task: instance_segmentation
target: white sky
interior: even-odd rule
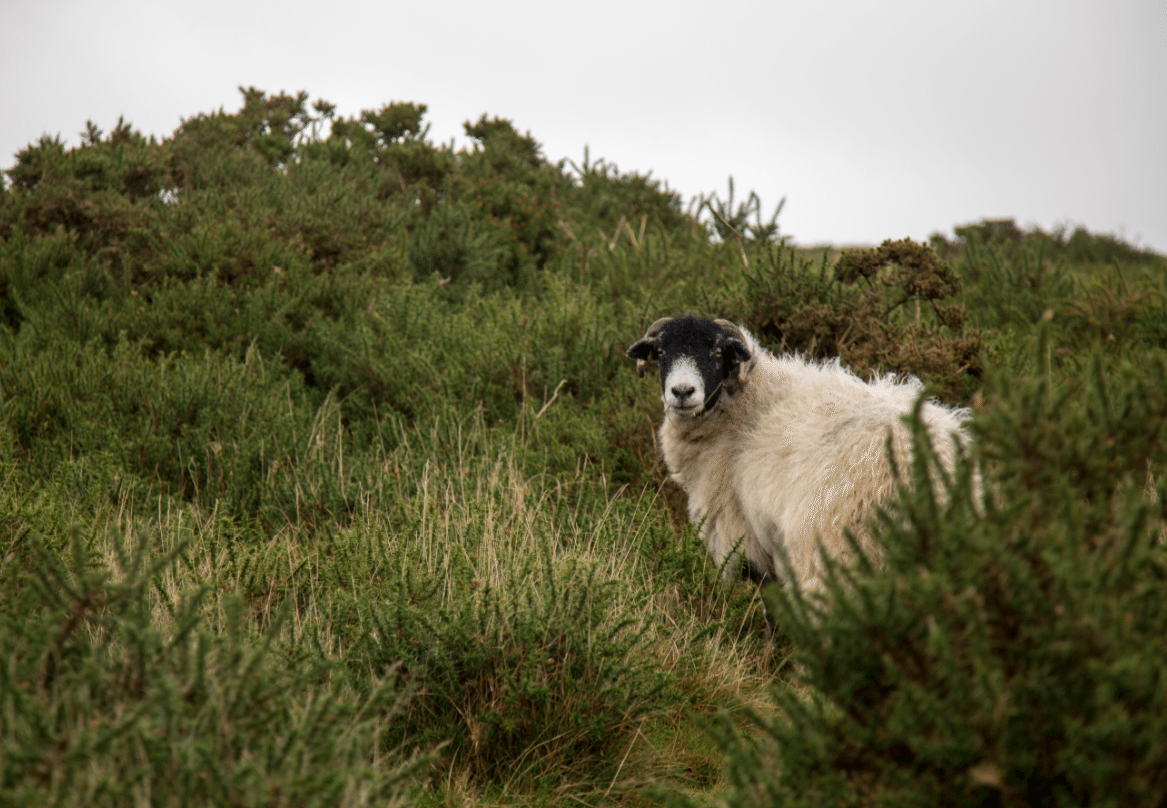
[[[1083,224],[1167,253],[1167,0],[817,0],[754,2],[531,1],[281,2],[44,2],[0,0],[0,166],[11,167],[15,152],[47,131],[76,144],[88,118],[108,133],[121,115],[146,134],[169,135],[185,116],[240,106],[239,85],[322,96],[346,116],[396,100],[426,103],[433,140],[463,142],[461,124],[483,114],[508,118],[543,144],[547,158],[580,160],[586,143],[592,156],[665,179],[685,196],[725,189],[730,174],[740,195],[756,189],[768,210],[787,196],[779,225],[799,243],[876,243],[885,238],[924,237],[984,217],[1013,217],[1023,225]]]

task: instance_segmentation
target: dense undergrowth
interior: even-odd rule
[[[107,136],[91,124],[77,149],[48,137],[20,152],[0,196],[0,547],[0,805],[321,805],[683,801],[782,804],[1160,804],[1166,793],[1162,721],[1167,665],[1162,608],[1167,261],[1106,235],[1021,230],[1011,222],[980,222],[923,245],[905,239],[842,254],[791,247],[755,195],[684,199],[655,180],[599,161],[548,163],[533,138],[486,116],[465,127],[476,146],[460,152],[427,140],[423,106],[397,103],[344,120],[325,102],[247,90],[240,111],[196,115],[159,143],[120,123]],[[958,475],[948,505],[905,493],[900,516],[886,519],[887,570],[844,574],[832,608],[769,592],[779,634],[769,641],[756,591],[722,584],[709,565],[653,446],[657,393],[628,369],[622,351],[658,315],[697,310],[742,321],[773,348],[841,358],[855,369],[917,373],[941,399],[974,407],[983,499]]]

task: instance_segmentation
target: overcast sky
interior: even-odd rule
[[[121,114],[143,133],[165,136],[195,113],[240,107],[239,84],[274,92],[303,90],[334,103],[345,117],[396,100],[428,104],[432,140],[463,142],[461,124],[485,114],[508,118],[543,144],[546,158],[581,160],[584,147],[626,170],[650,171],[685,196],[725,189],[730,174],[740,194],[756,189],[767,209],[788,198],[778,224],[799,243],[860,244],[907,236],[919,238],[982,218],[1014,217],[1021,225],[1082,224],[1167,253],[1167,0],[818,0],[755,2],[525,1],[285,2],[40,2],[0,0],[4,44],[0,55],[0,166],[11,167],[15,152],[47,131],[76,144],[88,118],[108,133]]]

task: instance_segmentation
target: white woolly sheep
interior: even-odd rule
[[[868,528],[869,517],[893,495],[896,483],[887,455],[888,435],[897,466],[904,469],[911,460],[911,432],[901,417],[911,412],[923,387],[916,378],[880,377],[868,384],[834,361],[818,363],[793,355],[776,356],[761,347],[749,333],[730,321],[691,316],[658,319],[627,352],[641,376],[648,361],[659,363],[665,414],[659,430],[659,444],[668,469],[687,494],[689,517],[699,525],[708,554],[728,578],[736,576],[745,561],[750,577],[762,581],[773,579],[813,591],[823,576],[822,554],[847,561],[854,554],[843,532],[849,528],[866,555],[876,561],[882,555]],[[924,402],[920,414],[940,464],[951,473],[959,444],[968,443],[963,425],[969,411]]]

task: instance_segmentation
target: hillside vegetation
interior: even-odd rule
[[[1167,801],[1167,510],[1167,259],[1109,236],[980,221],[920,244],[901,238],[867,250],[796,249],[755,194],[683,198],[654,178],[591,159],[553,163],[508,120],[484,117],[464,127],[474,146],[460,150],[428,140],[423,104],[397,103],[342,119],[326,101],[246,89],[239,111],[195,115],[159,143],[120,121],[107,135],[90,122],[76,149],[48,136],[18,153],[0,193],[0,806],[339,806],[411,804],[1160,805]],[[693,311],[741,321],[773,349],[841,359],[856,371],[916,373],[939,399],[972,407],[983,492],[963,464],[944,504],[920,488],[879,521],[887,568],[838,571],[826,604],[776,589],[764,593],[777,635],[769,637],[755,588],[720,583],[653,446],[660,391],[634,374],[622,351],[658,316]],[[924,445],[905,481],[928,474]]]

